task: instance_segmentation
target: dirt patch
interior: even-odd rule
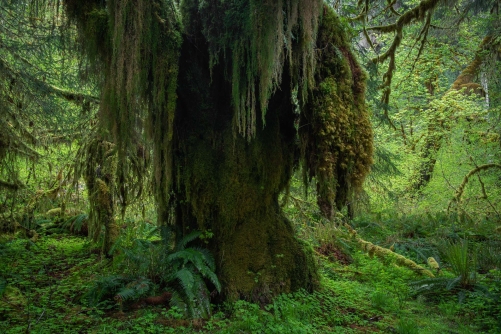
[[[337,262],[341,264],[342,265],[348,265],[352,263],[353,261],[352,257],[348,254],[343,251],[340,247],[332,243],[327,243],[315,248],[316,251],[320,254],[325,256],[329,258],[329,260]]]

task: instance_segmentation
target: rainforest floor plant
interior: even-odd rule
[[[211,295],[206,282],[212,285],[215,291],[220,292],[221,288],[219,281],[215,273],[215,261],[207,249],[189,246],[201,235],[201,231],[195,231],[175,240],[173,233],[169,230],[162,231],[163,239],[158,242],[150,238],[158,232],[157,228],[149,231],[145,239],[134,239],[126,230],[110,251],[115,254],[115,269],[123,274],[100,277],[85,296],[90,306],[101,306],[109,307],[112,297],[122,310],[122,305],[127,302],[149,296],[156,291],[164,294],[168,293],[170,305],[178,307],[188,318],[207,318],[211,315],[210,300]]]

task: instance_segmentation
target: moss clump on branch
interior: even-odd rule
[[[343,26],[333,11],[329,9],[324,14],[318,38],[318,64],[315,74],[317,85],[314,89],[301,117],[299,131],[301,138],[305,183],[316,175],[318,203],[323,214],[328,218],[332,218],[334,208],[340,209],[352,200],[352,195],[360,189],[372,163],[372,131],[365,101],[365,75],[355,57],[350,51],[347,37]]]

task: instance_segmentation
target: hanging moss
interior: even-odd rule
[[[102,65],[108,62],[111,48],[109,36],[109,28],[108,15],[106,7],[106,2],[101,0],[65,0],[63,3],[65,7],[65,11],[70,21],[75,23],[78,30],[79,43],[82,50],[88,56],[90,61],[94,68],[94,73],[103,69]]]
[[[181,40],[177,1],[123,0],[100,1],[67,0],[65,4],[66,12],[71,20],[76,23],[83,46],[93,66],[104,73],[104,83],[99,114],[101,128],[110,131],[118,153],[118,165],[117,174],[119,179],[125,180],[130,172],[127,164],[128,152],[133,152],[139,143],[144,143],[142,130],[147,128],[147,134],[154,146],[155,190],[160,207],[167,207],[171,173],[171,154],[170,150],[176,98],[179,51]],[[162,218],[165,214],[160,212]]]
[[[115,207],[113,195],[113,190],[115,187],[115,183],[117,163],[117,158],[115,150],[115,145],[96,136],[86,148],[86,155],[85,178],[89,199],[90,208],[89,211],[89,237],[95,242],[99,241],[102,231],[104,231],[102,251],[105,256],[109,256],[109,251],[113,243],[118,236],[118,228],[115,222]]]
[[[294,83],[285,83],[300,86],[300,91],[304,93],[313,86],[313,76],[316,60],[314,50],[315,42],[322,9],[322,0],[241,0],[229,1],[213,0],[211,1],[189,1],[185,7],[186,17],[192,17],[193,9],[198,7],[202,24],[202,30],[209,47],[211,68],[220,62],[224,63],[226,74],[232,85],[231,93],[233,106],[235,111],[234,123],[240,134],[249,139],[256,134],[256,120],[260,115],[264,123],[269,99],[282,82],[282,75],[285,68],[289,66],[292,70]],[[186,24],[190,32],[194,31]]]
[[[326,217],[331,218],[335,207],[339,210],[350,201],[354,192],[360,189],[372,163],[372,132],[365,100],[365,75],[349,48],[345,29],[331,8],[326,7],[317,42],[318,56],[318,64],[315,74],[316,85],[302,115],[299,127],[302,144],[302,157],[304,165],[304,177],[306,183],[316,176],[318,202],[320,209]]]

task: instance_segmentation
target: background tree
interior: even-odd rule
[[[13,230],[16,220],[20,223],[23,214],[30,216],[34,210],[25,202],[36,195],[36,190],[59,190],[61,178],[56,186],[52,183],[61,172],[61,166],[56,166],[51,162],[44,159],[41,150],[49,151],[54,143],[69,143],[85,133],[87,127],[82,127],[92,115],[91,110],[99,102],[92,89],[92,83],[85,85],[79,84],[76,59],[70,52],[75,31],[69,27],[62,17],[62,8],[57,0],[37,4],[33,2],[23,3],[12,1],[0,1],[0,98],[0,215],[1,219],[0,230]],[[40,178],[40,166],[46,166],[51,178],[45,181]],[[23,160],[31,167],[25,176],[20,173]],[[36,168],[34,161],[42,159]],[[66,57],[61,56],[68,51]]]

